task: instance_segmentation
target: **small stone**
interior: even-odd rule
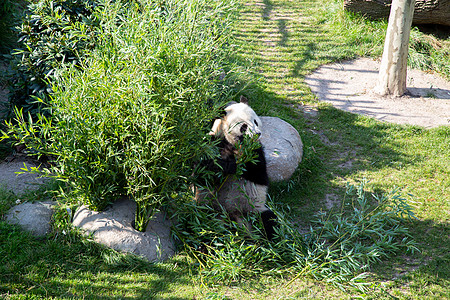
[[[40,237],[44,236],[51,231],[51,219],[53,214],[55,202],[51,201],[47,201],[43,202],[25,202],[20,204],[13,207],[7,212],[6,217],[6,221],[11,224],[16,224],[21,226],[25,230],[31,232],[32,235]]]

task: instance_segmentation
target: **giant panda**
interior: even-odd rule
[[[255,152],[256,159],[250,162],[244,163],[242,176],[238,176],[236,160],[241,153],[237,146],[238,142],[242,141],[245,135],[260,137],[262,122],[252,108],[248,104],[248,100],[242,95],[239,103],[233,102],[227,105],[224,110],[224,116],[215,120],[209,135],[218,142],[220,157],[214,162],[209,161],[204,163],[210,170],[221,173],[222,180],[216,180],[213,185],[214,190],[196,194],[197,201],[210,201],[216,209],[224,208],[231,219],[241,224],[245,216],[250,213],[256,213],[260,215],[267,238],[271,240],[274,236],[276,223],[276,215],[266,205],[267,191],[269,182],[264,150],[260,142]]]

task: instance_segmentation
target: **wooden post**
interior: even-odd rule
[[[398,97],[403,95],[406,91],[407,60],[408,54],[408,47],[411,25],[413,17],[415,0],[393,0],[390,12],[388,27],[385,40],[384,49],[379,72],[377,84],[374,90],[377,94],[384,96],[391,96]]]

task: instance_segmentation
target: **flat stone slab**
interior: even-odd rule
[[[25,202],[20,204],[13,207],[7,212],[6,217],[6,221],[11,224],[16,224],[21,226],[25,230],[31,232],[32,235],[40,237],[44,236],[51,231],[51,221],[54,210],[53,208],[56,203],[52,201],[45,201],[43,202]]]
[[[17,174],[17,172],[24,172],[21,168],[24,168],[24,162],[29,168],[38,166],[25,158],[20,157],[16,157],[11,159],[10,161],[4,161],[0,163],[0,186],[5,188],[13,192],[17,195],[19,195],[28,190],[34,190],[40,187],[45,181],[43,178],[39,178],[38,174],[33,174],[26,172],[22,174]]]
[[[145,258],[152,262],[161,261],[167,259],[175,254],[175,247],[171,238],[170,230],[172,223],[161,213],[157,213],[149,223],[145,232],[136,231],[132,226],[135,217],[136,203],[128,199],[120,199],[104,211],[100,212],[91,211],[85,206],[81,206],[75,213],[73,221],[73,225],[83,229],[88,233],[92,234],[95,241],[116,250],[131,253]]]
[[[260,116],[262,123],[262,132],[260,140],[264,148],[269,180],[273,182],[277,182],[287,180],[292,176],[302,159],[303,149],[303,144],[300,136],[297,130],[291,125],[282,119],[275,117]]]

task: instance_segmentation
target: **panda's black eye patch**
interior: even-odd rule
[[[248,125],[247,124],[243,124],[240,128],[240,132],[243,133],[245,133],[248,127]]]
[[[258,126],[260,125],[258,123],[255,119],[254,121],[255,125]]]

